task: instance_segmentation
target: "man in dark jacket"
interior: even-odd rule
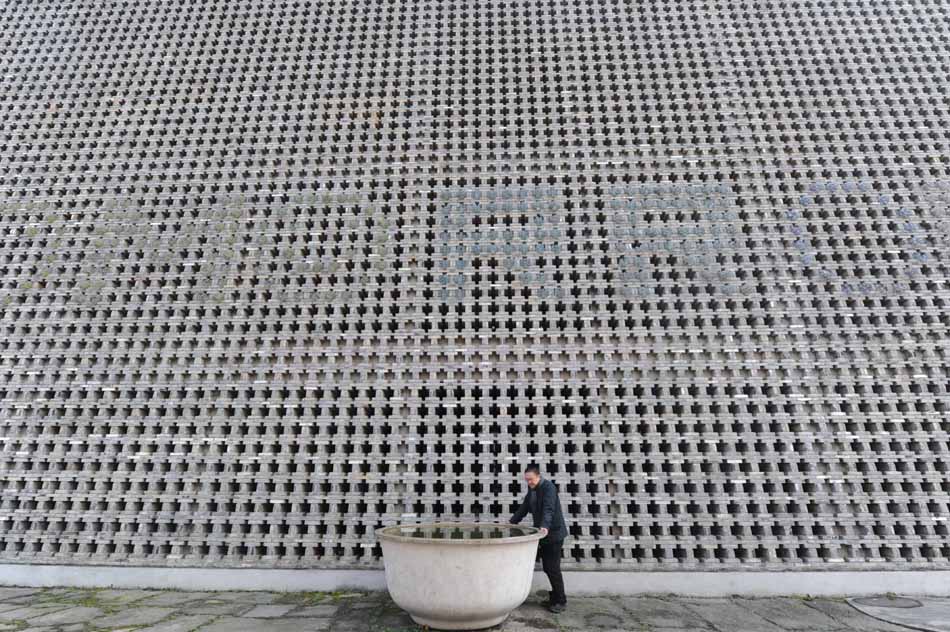
[[[563,541],[567,535],[567,529],[555,484],[551,481],[541,477],[540,468],[536,465],[529,465],[525,471],[524,477],[529,489],[522,503],[509,522],[516,525],[528,514],[532,514],[534,527],[539,528],[544,536],[539,542],[539,549],[543,568],[552,586],[549,601],[545,604],[553,612],[562,612],[567,604],[560,564]]]

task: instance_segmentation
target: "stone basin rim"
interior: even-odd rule
[[[538,528],[501,523],[485,523],[441,522],[439,523],[411,524],[398,524],[377,529],[374,533],[378,540],[385,540],[393,542],[421,544],[437,544],[459,546],[473,546],[500,545],[529,542],[541,540],[543,536]],[[517,528],[534,532],[527,535],[500,538],[466,539],[430,538],[403,536],[388,532],[413,528],[456,528],[459,527],[470,527],[490,528],[494,527],[507,528]]]

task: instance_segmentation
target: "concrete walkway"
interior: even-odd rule
[[[407,632],[421,629],[383,593],[184,592],[180,591],[48,588],[44,589],[0,587],[0,631],[59,632],[125,631],[154,632],[301,632],[325,630],[336,632]],[[496,632],[591,631],[660,631],[781,632],[785,630],[816,632],[906,632],[909,628],[889,624],[860,612],[844,600],[803,598],[717,599],[674,597],[587,597],[570,599],[567,612],[555,616],[538,605],[542,595],[534,595],[502,625],[492,629]]]

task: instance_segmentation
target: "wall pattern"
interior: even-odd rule
[[[10,0],[0,10],[0,562],[189,566],[381,567],[374,529],[399,522],[448,520],[505,521],[522,495],[522,466],[536,461],[559,486],[571,532],[564,566],[615,570],[666,569],[947,567],[950,502],[948,385],[950,196],[950,7],[929,1],[646,1],[171,0],[142,3]]]

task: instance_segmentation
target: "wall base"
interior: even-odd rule
[[[839,595],[859,596],[891,592],[908,595],[950,596],[950,571],[793,571],[651,572],[569,571],[564,573],[568,595],[622,595],[675,593],[682,595],[713,597],[739,594],[751,596],[802,595],[826,596]],[[0,564],[0,585],[42,587],[62,586],[81,587],[147,588],[193,590],[333,591],[350,589],[365,590],[386,590],[384,571],[375,570],[188,568],[104,566]],[[547,589],[549,585],[543,573],[536,572],[532,590]]]

